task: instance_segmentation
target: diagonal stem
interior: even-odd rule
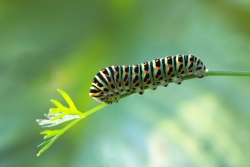
[[[37,155],[38,156],[41,154],[50,147],[55,140],[71,127],[84,118],[101,109],[107,106],[109,104],[107,103],[103,103],[96,107],[86,112],[82,113],[75,108],[74,104],[68,95],[64,92],[60,90],[58,90],[69,104],[71,109],[77,110],[76,111],[77,115],[81,116],[80,117],[70,123],[65,127],[62,129],[61,130],[60,134],[57,135],[47,143],[47,145],[42,148]],[[250,77],[250,71],[237,71],[239,72],[233,71],[207,71],[206,76],[243,76]],[[184,79],[182,80],[187,80],[197,78],[196,76],[192,75],[182,78]],[[132,92],[130,93],[128,95],[128,93],[121,95],[120,99],[124,98],[133,94],[137,92]],[[171,80],[170,83],[172,82]]]

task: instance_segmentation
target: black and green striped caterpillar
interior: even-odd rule
[[[208,71],[205,66],[200,59],[192,55],[184,55],[180,54],[175,56],[169,56],[162,58],[156,59],[149,62],[145,62],[141,64],[131,65],[121,65],[123,66],[114,65],[103,69],[96,74],[94,78],[91,86],[89,95],[99,102],[104,102],[109,103],[118,102],[122,94],[130,93],[133,91],[139,93],[141,96],[144,92],[144,89],[149,88],[155,90],[158,85],[167,86],[170,80],[178,84],[182,84],[182,78],[186,76],[193,75],[197,76],[199,78],[203,78],[207,71]]]

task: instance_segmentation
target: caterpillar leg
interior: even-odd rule
[[[120,95],[116,96],[115,97],[115,101],[117,104],[120,99]]]
[[[157,86],[157,84],[153,83],[149,85],[149,88],[153,90],[156,90]]]
[[[167,87],[169,83],[169,81],[167,80],[162,80],[160,81],[160,85],[161,85],[165,87]]]
[[[182,77],[178,76],[177,77],[173,77],[172,79],[174,83],[181,84],[182,82]]]
[[[114,94],[111,94],[107,95],[104,101],[105,102],[111,104],[114,102],[116,102],[117,103],[120,99],[120,94],[112,95]]]

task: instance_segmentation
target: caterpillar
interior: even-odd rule
[[[193,55],[186,55],[180,54],[175,56],[169,56],[162,58],[155,59],[151,61],[133,65],[115,65],[104,68],[97,73],[94,78],[91,86],[89,95],[96,100],[100,102],[104,102],[109,103],[118,102],[121,95],[127,93],[136,92],[142,95],[147,88],[155,90],[159,84],[165,87],[169,85],[169,81],[173,81],[174,83],[181,84],[182,82],[182,78],[190,75],[194,75],[199,78],[203,78],[208,70],[201,60]]]

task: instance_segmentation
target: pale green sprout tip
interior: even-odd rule
[[[82,113],[77,110],[74,104],[68,95],[63,91],[59,89],[58,90],[58,91],[63,97],[69,106],[69,108],[64,106],[59,102],[56,100],[51,99],[50,101],[57,107],[49,109],[49,113],[44,115],[49,119],[37,119],[38,124],[42,126],[43,127],[50,127],[55,126],[64,122],[72,120],[81,118]],[[40,133],[40,134],[45,135],[44,138],[45,139],[50,139],[37,146],[39,147],[42,146],[44,146],[39,152],[37,155],[38,156],[41,154],[50,147],[53,142],[68,129],[68,126],[65,127],[65,128],[57,130],[46,130]],[[71,127],[73,125],[72,123]]]
[[[43,148],[38,152],[37,156],[39,156],[51,146],[56,139],[60,136],[67,130],[79,121],[89,115],[99,110],[105,106],[109,104],[105,103],[104,103],[84,113],[78,111],[70,97],[69,98],[68,94],[63,91],[59,89],[57,89],[58,91],[63,97],[69,106],[70,107],[66,107],[56,100],[51,99],[51,102],[58,108],[50,108],[48,114],[44,114],[47,119],[38,119],[36,120],[40,126],[45,127],[50,127],[55,126],[67,121],[72,121],[67,126],[62,129],[52,130],[46,130],[40,133],[40,134],[45,135],[43,139],[50,139],[46,141],[45,141],[39,145],[38,146],[38,147],[43,146]]]

